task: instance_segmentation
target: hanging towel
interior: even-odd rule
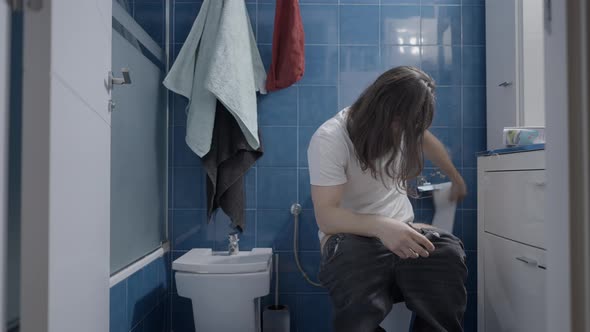
[[[208,219],[210,220],[213,213],[220,206],[232,222],[232,227],[241,232],[244,228],[245,224],[244,209],[245,211],[244,176],[248,170],[263,154],[262,148],[254,149],[250,147],[243,133],[235,119],[220,102],[218,102],[211,148],[209,152],[203,159],[203,164],[208,176],[207,187],[208,209]]]
[[[265,86],[266,73],[257,48],[244,0],[205,0],[188,36],[174,64],[164,81],[164,85],[172,91],[189,99],[187,110],[187,120],[186,143],[201,158],[210,150],[217,102],[219,100],[234,117],[243,133],[249,145],[254,149],[259,148],[256,92],[266,93]]]
[[[276,8],[274,26],[272,54],[272,61],[265,88],[269,91],[274,91],[288,87],[300,80],[304,74],[305,64],[304,37],[304,33],[298,0],[280,0],[276,2]]]

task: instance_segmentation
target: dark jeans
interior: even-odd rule
[[[467,275],[463,245],[459,239],[451,234],[437,229],[428,228],[419,230],[437,247],[427,258],[401,259],[385,247],[378,239],[346,234],[333,235],[324,245],[319,277],[322,283],[329,291],[334,307],[333,327],[335,332],[361,332],[382,331],[379,325],[390,311],[394,303],[403,302],[416,316],[413,326],[413,331],[446,331],[450,332],[463,331],[462,323],[467,297],[465,286]]]

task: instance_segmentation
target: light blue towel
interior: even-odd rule
[[[253,33],[244,0],[204,0],[201,10],[174,64],[164,81],[164,85],[172,91],[189,99],[187,110],[187,123],[186,142],[195,153],[201,157],[207,154],[210,149],[215,116],[216,104],[218,99],[236,119],[249,145],[254,149],[258,149],[260,145],[258,133],[256,92],[266,93],[265,86],[266,75]]]

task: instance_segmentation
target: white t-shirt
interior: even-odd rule
[[[346,115],[348,109],[344,109],[321,126],[312,137],[308,150],[308,159],[311,185],[320,186],[329,186],[344,185],[344,191],[341,203],[341,207],[349,209],[360,214],[371,214],[389,217],[404,222],[412,222],[414,217],[412,206],[405,192],[400,192],[391,180],[386,187],[380,177],[374,178],[368,170],[365,172],[361,169],[360,164],[356,157],[353,144],[349,137],[346,127]],[[325,235],[320,231],[319,236],[321,240]]]

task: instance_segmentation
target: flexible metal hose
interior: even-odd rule
[[[293,245],[294,253],[295,260],[297,267],[306,281],[311,285],[318,287],[324,287],[319,283],[315,282],[311,280],[301,265],[298,252],[299,252],[298,244],[299,236],[299,216],[302,210],[301,204],[296,203],[291,206],[291,213],[294,217]]]

